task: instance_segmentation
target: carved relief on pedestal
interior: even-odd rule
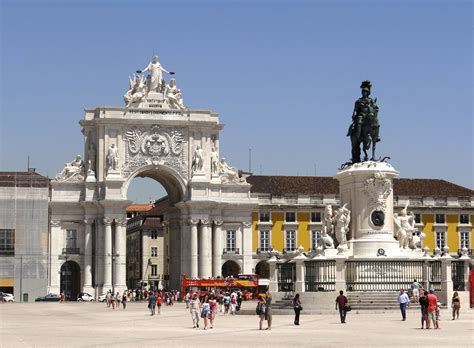
[[[375,228],[382,228],[385,223],[385,215],[387,208],[387,199],[390,195],[392,191],[392,187],[391,180],[388,179],[384,173],[379,172],[372,177],[366,180],[364,184],[364,191],[368,197],[368,208],[371,212],[370,217],[370,221]]]
[[[185,129],[175,128],[162,128],[156,125],[148,129],[133,128],[125,131],[125,139],[126,143],[125,160],[122,166],[122,172],[125,177],[129,175],[138,168],[149,165],[162,165],[170,167],[177,171],[183,178],[187,178],[187,168],[183,149],[187,143]]]

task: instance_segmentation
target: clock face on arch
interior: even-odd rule
[[[385,214],[383,211],[379,210],[374,210],[371,214],[371,221],[375,226],[380,227],[384,225],[385,215]]]

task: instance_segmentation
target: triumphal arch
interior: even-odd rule
[[[124,107],[100,107],[85,110],[84,118],[80,122],[84,139],[84,154],[75,156],[52,181],[51,218],[51,292],[68,291],[73,297],[75,291],[88,291],[100,294],[110,289],[121,291],[126,288],[126,207],[131,203],[127,198],[127,190],[134,177],[149,177],[158,181],[167,191],[171,206],[164,218],[164,223],[170,234],[170,285],[176,287],[181,274],[204,278],[221,275],[224,230],[237,230],[242,239],[241,269],[244,273],[252,271],[251,213],[257,204],[256,200],[250,197],[250,187],[243,173],[231,166],[220,155],[220,132],[223,127],[216,112],[185,107],[182,93],[168,71],[154,57],[149,65],[129,78],[129,90],[124,94]]]

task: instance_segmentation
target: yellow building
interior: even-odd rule
[[[258,207],[253,214],[253,250],[256,255],[266,254],[271,248],[284,253],[293,251],[300,246],[309,251],[315,249],[321,241],[322,222],[325,206],[330,204],[335,208],[339,208],[339,185],[337,180],[330,177],[253,176],[252,176],[247,179],[252,185],[252,194],[258,198]],[[422,243],[432,251],[437,247],[443,250],[444,246],[448,245],[450,254],[457,255],[462,247],[467,247],[470,256],[474,247],[472,235],[474,231],[473,225],[474,217],[474,191],[443,180],[429,179],[395,179],[393,183],[394,195],[394,212],[398,212],[409,202],[408,211],[415,214],[415,226],[426,235]]]

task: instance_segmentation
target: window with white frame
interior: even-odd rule
[[[73,229],[69,229],[67,230],[66,231],[66,248],[76,248],[77,232],[77,231]]]
[[[445,224],[445,214],[435,214],[435,223],[438,224]]]
[[[152,230],[151,233],[151,239],[157,239],[158,235],[158,234],[157,230]]]
[[[312,230],[311,233],[311,246],[312,250],[315,250],[318,246],[322,245],[322,231],[318,230]]]
[[[151,256],[153,257],[157,257],[158,255],[158,248],[156,247],[151,247]]]
[[[151,276],[152,276],[156,277],[158,273],[158,266],[156,265],[151,265]]]
[[[262,222],[270,222],[270,213],[268,212],[261,212],[259,215],[259,221]]]
[[[459,223],[462,224],[469,224],[469,214],[460,214],[459,217]]]
[[[285,215],[285,222],[296,222],[296,213],[294,212],[286,212]]]
[[[311,222],[321,222],[321,213],[319,212],[311,212]]]
[[[446,244],[445,243],[445,232],[443,231],[437,231],[436,234],[436,247],[437,247],[442,250]]]
[[[227,230],[226,233],[226,251],[229,252],[235,252],[236,250],[236,231],[234,230]]]
[[[261,232],[260,230],[260,239],[259,243],[260,247],[260,251],[269,251],[270,249],[270,231],[266,230],[262,230]]]
[[[464,231],[460,232],[460,249],[465,248],[469,249],[470,246],[469,233],[468,231]]]
[[[294,230],[288,230],[286,231],[285,242],[285,249],[288,251],[294,251],[296,248],[296,231]]]

